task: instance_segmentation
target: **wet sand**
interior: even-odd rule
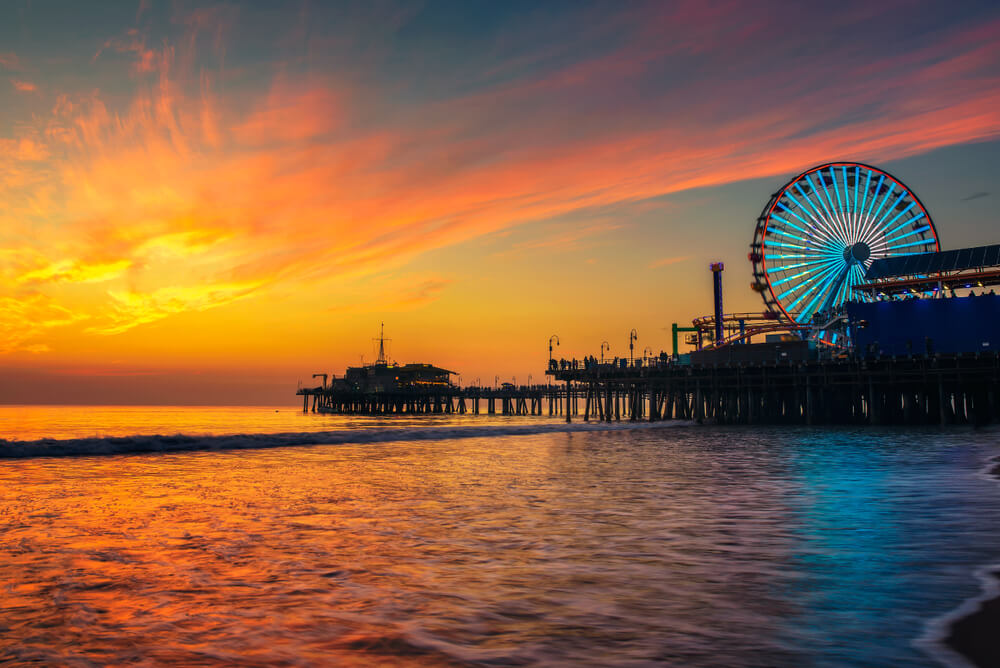
[[[974,612],[960,619],[953,624],[945,640],[949,646],[974,664],[983,668],[1000,666],[1000,636],[997,632],[1000,627],[1000,595],[980,603]],[[1000,479],[1000,462],[989,472]],[[1000,580],[1000,570],[992,571],[992,576]]]

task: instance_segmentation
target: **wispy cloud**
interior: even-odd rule
[[[13,71],[19,71],[22,69],[20,60],[16,54],[12,52],[6,52],[4,53],[0,53],[0,67]]]
[[[388,313],[408,311],[421,307],[436,301],[449,286],[454,283],[453,279],[440,276],[424,276],[404,275],[395,279],[375,281],[373,298],[355,300],[334,306],[329,309],[340,315],[360,313]]]
[[[15,89],[21,92],[37,92],[38,88],[35,84],[29,81],[14,79],[10,80]]]
[[[599,237],[624,228],[625,224],[604,222],[581,226],[574,226],[563,224],[558,226],[554,234],[538,239],[516,243],[509,251],[501,252],[516,252],[531,249],[548,249],[559,251],[577,250],[585,246],[583,240],[591,240],[595,237]]]
[[[973,200],[988,197],[992,193],[988,192],[981,191],[973,193],[966,197],[962,198],[962,201],[969,201]]]
[[[647,266],[651,269],[676,264],[690,259],[689,256],[672,256],[659,259],[652,262]]]

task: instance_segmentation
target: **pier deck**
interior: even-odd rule
[[[565,386],[564,393],[583,396],[582,419],[708,420],[724,424],[784,423],[789,424],[988,424],[1000,414],[1000,358],[994,353],[961,354],[812,361],[776,361],[771,363],[700,365],[663,364],[644,367],[615,368],[608,365],[585,368],[550,369],[547,373]]]
[[[421,415],[446,414],[536,416],[563,416],[567,420],[685,420],[708,421],[723,424],[989,424],[1000,416],[1000,358],[996,352],[954,355],[939,354],[881,358],[759,362],[704,365],[663,362],[623,367],[609,364],[589,365],[572,361],[546,372],[556,383],[500,389],[454,386],[374,392],[317,387],[299,389],[305,411],[358,415]]]

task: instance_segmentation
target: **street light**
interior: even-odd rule
[[[552,335],[549,339],[549,360],[551,361],[553,358],[553,339],[556,346],[560,345],[559,337],[556,335]]]
[[[604,353],[606,349],[610,353],[610,346],[607,341],[603,341],[601,345],[601,360],[602,366],[604,363]]]
[[[495,376],[495,388],[493,389],[497,389],[498,387],[499,375]]]
[[[630,366],[632,363],[633,357],[634,343],[638,337],[637,332],[635,328],[633,328],[630,333],[629,345],[630,353]]]

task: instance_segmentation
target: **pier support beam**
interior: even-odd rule
[[[566,380],[566,421],[567,423],[571,423],[571,385],[571,380]]]

